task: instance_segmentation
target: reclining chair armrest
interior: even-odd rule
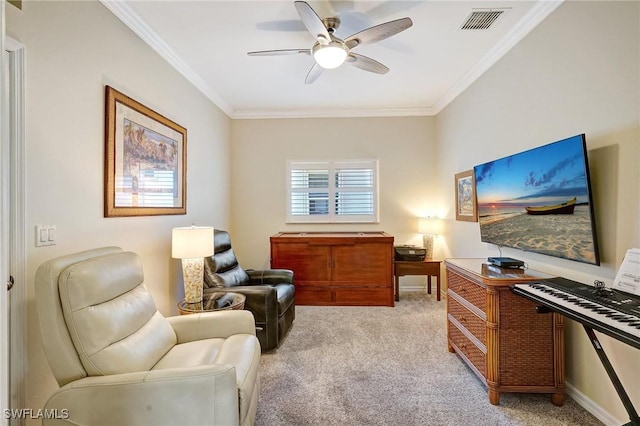
[[[285,269],[279,269],[257,270],[248,269],[246,271],[250,278],[251,285],[273,285],[282,283],[293,284],[293,271]]]
[[[240,293],[246,296],[244,309],[253,312],[254,320],[258,322],[264,322],[269,314],[269,313],[273,312],[274,317],[277,321],[277,293],[276,288],[268,285],[246,285],[244,286],[229,287],[228,290],[234,292]]]
[[[56,414],[57,419],[43,419],[43,425],[137,425],[166,425],[187,424],[191,425],[218,424],[239,424],[238,391],[235,367],[227,364],[215,364],[211,365],[119,374],[110,376],[92,376],[72,382],[59,389],[46,403],[45,409]]]
[[[227,338],[236,334],[246,334],[255,335],[255,327],[254,318],[251,312],[242,310],[227,310],[223,311],[208,312],[170,317],[166,318],[175,331],[178,343],[182,343],[211,338]]]

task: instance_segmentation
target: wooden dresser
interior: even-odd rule
[[[294,270],[295,299],[297,305],[357,305],[394,306],[393,267],[393,236],[382,232],[335,232],[331,233],[297,232],[295,233],[280,233],[270,237],[271,251],[271,267]]]
[[[448,287],[447,294],[447,318],[448,348],[450,352],[456,352],[480,378],[488,388],[489,402],[495,405],[499,404],[501,392],[549,393],[554,405],[564,404],[564,331],[562,315],[554,313],[537,313],[535,303],[512,293],[509,286],[515,283],[547,279],[552,276],[530,269],[525,270],[501,268],[488,265],[484,259],[447,259],[445,263]]]

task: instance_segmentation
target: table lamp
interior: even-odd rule
[[[440,219],[433,217],[425,217],[419,219],[419,228],[418,232],[423,235],[423,246],[427,252],[425,256],[428,260],[433,258],[433,253],[434,237],[442,232],[442,223]]]
[[[204,261],[204,257],[211,256],[214,252],[214,227],[196,227],[195,225],[190,227],[183,227],[173,228],[172,233],[172,258],[177,258],[182,259],[183,278],[185,293],[185,303],[198,303],[202,301],[203,295]]]

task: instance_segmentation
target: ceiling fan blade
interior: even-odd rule
[[[350,52],[345,62],[351,65],[361,69],[367,71],[379,74],[386,74],[389,70],[389,68],[377,61],[368,57]]]
[[[346,38],[344,42],[350,50],[351,49],[360,45],[374,43],[390,37],[411,27],[413,23],[411,19],[407,17],[374,26],[352,35]]]
[[[281,49],[277,50],[273,50],[259,51],[246,52],[250,56],[275,56],[284,55],[299,54],[303,54],[310,55],[311,53],[310,49]]]
[[[320,76],[323,73],[324,69],[316,63],[313,66],[308,73],[305,79],[305,84],[310,84],[317,80]]]
[[[303,1],[295,1],[294,4],[301,19],[305,26],[314,37],[315,38],[321,37],[328,41],[331,40],[329,33],[319,16],[316,13],[309,4]]]

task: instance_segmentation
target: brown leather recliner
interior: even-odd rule
[[[281,269],[265,270],[244,270],[239,264],[233,251],[229,234],[225,231],[215,229],[214,234],[214,255],[205,258],[205,272],[204,293],[210,292],[227,291],[240,293],[246,296],[245,309],[251,311],[255,318],[257,336],[263,351],[268,351],[278,347],[292,326],[295,318],[295,288],[293,284],[293,271]]]

